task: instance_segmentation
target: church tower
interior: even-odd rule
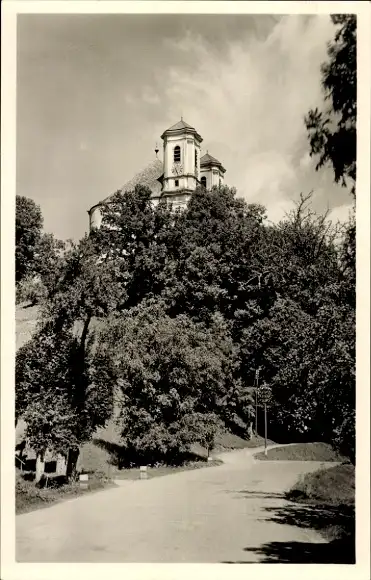
[[[163,140],[164,154],[164,172],[162,180],[162,195],[171,199],[173,202],[181,204],[188,201],[189,196],[196,188],[199,183],[200,175],[200,155],[202,138],[194,128],[181,119],[180,121],[165,131],[161,136]]]
[[[134,191],[136,185],[143,185],[149,188],[151,192],[151,201],[154,207],[164,198],[171,203],[173,208],[185,208],[192,194],[199,185],[209,189],[223,185],[226,171],[221,162],[207,152],[201,158],[201,144],[203,140],[198,131],[182,119],[168,129],[161,136],[163,143],[163,161],[158,158],[159,150],[156,143],[155,151],[156,159],[137,173],[134,177],[118,190],[122,193]],[[102,220],[102,206],[113,202],[115,194],[112,194],[88,209],[90,229],[99,228]]]
[[[205,188],[210,189],[214,187],[222,186],[224,183],[224,175],[226,171],[221,162],[207,152],[205,155],[203,155],[200,161],[200,165],[201,183]]]

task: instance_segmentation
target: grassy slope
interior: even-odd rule
[[[296,502],[294,508],[297,519],[302,522],[306,520],[312,527],[316,527],[325,538],[329,540],[334,551],[334,555],[340,563],[354,563],[355,559],[355,467],[350,464],[341,464],[327,469],[321,469],[315,472],[307,474],[297,482],[287,495],[288,499]]]
[[[353,465],[349,464],[340,464],[327,469],[322,469],[310,474],[306,474],[294,487],[291,492],[291,496],[295,496],[296,499],[302,499],[310,501],[321,502],[330,505],[354,505],[355,497],[355,470]]]
[[[324,557],[323,563],[351,564],[355,562],[355,469],[353,465],[344,462],[329,468],[323,468],[302,477],[287,494],[287,498],[291,502],[277,512],[275,521],[300,527],[318,530],[329,542],[324,553],[320,556],[314,557]],[[339,462],[345,460],[330,445],[322,443],[307,443],[279,447],[268,451],[267,457],[262,453],[256,454],[256,459],[265,460]]]
[[[256,459],[262,460],[305,461],[336,461],[336,462],[345,460],[329,444],[323,443],[301,443],[299,444],[289,445],[276,448],[269,450],[266,456],[262,453],[256,454]]]
[[[226,450],[261,447],[264,446],[264,438],[260,437],[254,437],[250,440],[246,440],[232,433],[226,431],[220,434],[216,439],[215,451],[217,452]],[[273,441],[267,439],[267,444],[270,445],[274,443]]]
[[[16,306],[16,351],[31,338],[33,333],[35,332],[38,318],[38,312],[39,310],[37,306],[27,307]]]

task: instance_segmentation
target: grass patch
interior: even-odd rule
[[[245,447],[248,448],[252,448],[263,447],[265,444],[265,440],[263,437],[257,436],[255,437],[254,437],[250,440],[245,443],[247,443]],[[273,445],[276,443],[275,442],[269,439],[267,439],[267,445]]]
[[[355,467],[350,464],[341,464],[327,469],[321,469],[315,472],[307,474],[300,479],[287,494],[287,499],[295,502],[295,506],[287,508],[296,516],[296,526],[308,522],[310,527],[314,527],[330,542],[331,546],[338,555],[342,563],[355,563]]]
[[[27,342],[31,339],[36,329],[39,313],[39,307],[35,306],[17,305],[15,313],[16,317],[16,323],[15,327],[16,331],[16,351]]]
[[[228,431],[224,431],[216,438],[216,442],[214,452],[218,452],[248,448],[254,448],[264,446],[264,438],[259,436],[253,438],[249,440],[240,437]],[[275,443],[271,440],[267,440],[267,444],[271,445]]]
[[[113,482],[108,480],[103,476],[99,474],[90,475],[88,483],[86,487],[81,487],[79,482],[60,485],[57,481],[53,482],[53,478],[50,478],[49,483],[50,486],[41,488],[35,486],[34,481],[28,481],[20,472],[16,472],[16,514],[26,513],[38,509],[47,507],[52,504],[76,497],[91,492],[99,491],[106,488],[116,486]]]
[[[288,497],[297,501],[310,501],[322,504],[333,505],[354,505],[355,499],[355,469],[353,465],[349,464],[342,464],[326,469],[321,469],[303,476],[289,492]]]
[[[278,460],[289,461],[307,461],[338,462],[344,461],[345,458],[340,455],[329,444],[323,443],[299,443],[299,444],[283,446],[269,450],[268,451],[266,456],[263,451],[254,457],[259,460],[270,460],[274,461]]]

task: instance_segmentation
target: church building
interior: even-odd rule
[[[149,187],[152,193],[152,200],[154,205],[164,198],[171,202],[174,207],[185,207],[192,193],[199,184],[210,190],[214,186],[223,185],[225,170],[222,163],[208,153],[201,156],[201,144],[203,140],[197,130],[182,119],[168,129],[161,136],[163,143],[163,161],[157,158],[159,150],[155,149],[156,159],[136,175],[119,190],[122,193],[131,191],[139,184]],[[99,227],[102,219],[100,208],[103,203],[108,203],[114,194],[105,199],[88,210],[90,228]]]

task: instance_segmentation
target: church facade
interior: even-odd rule
[[[222,163],[208,153],[201,155],[201,144],[203,140],[197,130],[182,119],[161,134],[163,142],[163,161],[157,158],[158,149],[156,148],[156,159],[122,187],[119,191],[123,193],[127,191],[131,191],[139,184],[147,186],[152,191],[152,204],[157,205],[161,199],[166,199],[172,203],[173,207],[185,207],[191,195],[197,186],[201,185],[208,189],[217,186],[223,185],[225,170]],[[88,210],[90,229],[99,227],[101,223],[101,205],[109,202],[114,193]]]

